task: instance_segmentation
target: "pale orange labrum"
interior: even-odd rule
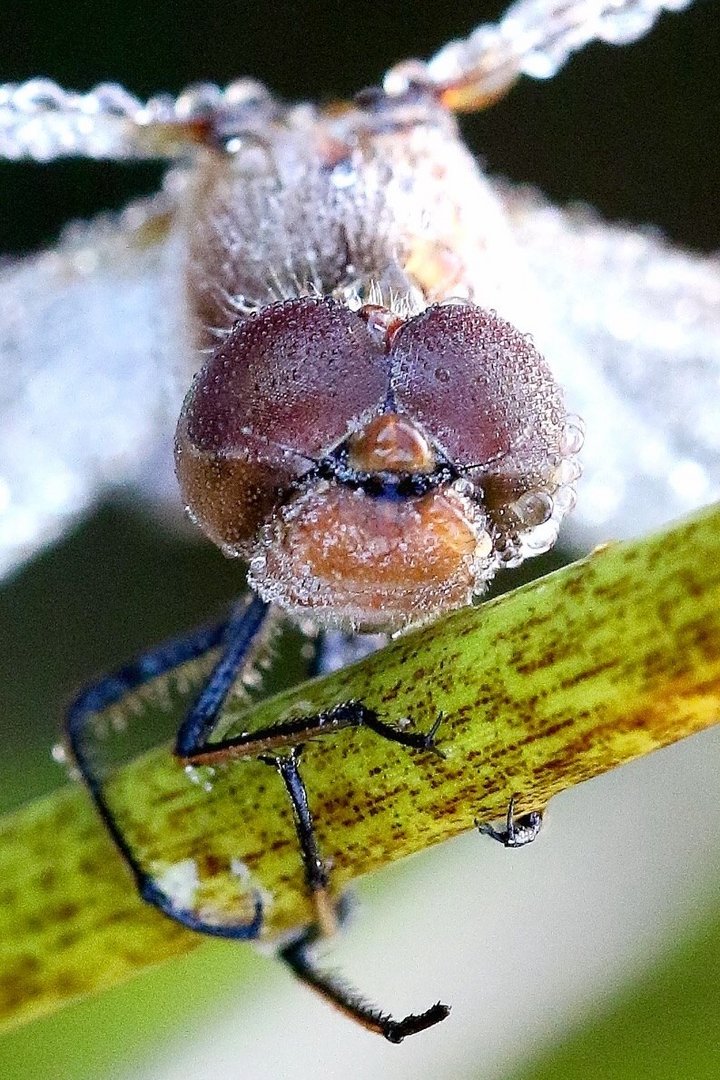
[[[333,621],[364,630],[387,630],[469,602],[477,579],[476,556],[485,539],[487,556],[491,541],[476,525],[477,511],[471,503],[452,490],[435,489],[419,496],[386,498],[332,481],[315,481],[299,496],[279,511],[272,530],[272,539],[252,566],[251,575],[259,590],[291,609],[312,609],[316,616],[329,615]],[[437,467],[436,455],[424,434],[411,419],[390,411],[376,416],[349,437],[347,463],[358,474],[376,474],[379,480],[392,475],[428,475]]]
[[[474,522],[477,515],[471,503],[453,490],[434,490],[422,496],[396,499],[369,496],[362,491],[326,481],[316,484],[280,511],[261,557],[251,565],[251,578],[258,589],[286,607],[311,610],[315,616],[363,630],[389,630],[469,602],[476,585],[478,556],[488,556],[492,547],[489,536]]]

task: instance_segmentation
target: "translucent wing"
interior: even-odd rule
[[[167,475],[171,430],[165,407],[165,368],[177,344],[179,322],[168,228],[171,212],[165,197],[129,207],[122,215],[69,228],[55,250],[0,266],[0,577],[55,537],[111,485],[138,483],[159,471]]]
[[[610,225],[585,208],[557,209],[534,191],[502,184],[497,186],[527,271],[540,297],[543,316],[536,333],[556,374],[566,388],[568,405],[586,421],[586,443],[582,454],[584,475],[578,487],[578,505],[568,521],[568,534],[584,545],[612,537],[638,534],[711,500],[720,490],[720,260],[675,250],[655,232]]]
[[[201,83],[188,87],[176,97],[162,92],[143,102],[116,83],[99,84],[86,94],[66,90],[48,78],[34,78],[20,84],[0,84],[0,157],[12,160],[30,159],[45,162],[64,157],[80,157],[120,161],[185,158],[207,139],[209,129],[220,135],[226,126],[245,126],[254,119],[260,121],[273,113],[275,107],[266,87],[252,79],[237,79],[223,89],[213,84]]]

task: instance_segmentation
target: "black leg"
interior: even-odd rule
[[[350,703],[358,712],[357,724],[368,728],[385,739],[413,749],[432,751],[442,757],[442,753],[436,745],[436,736],[443,719],[443,714],[439,713],[428,731],[423,733],[407,732],[397,728],[382,721],[374,711],[366,708],[358,703]]]
[[[251,733],[209,744],[219,712],[265,618],[268,606],[256,597],[223,623],[161,646],[86,690],[73,704],[67,717],[67,732],[71,751],[104,823],[135,876],[141,897],[192,930],[224,938],[257,938],[262,926],[262,903],[256,897],[254,917],[248,922],[228,925],[204,922],[192,911],[178,906],[141,867],[118,825],[104,795],[102,777],[84,743],[87,724],[96,715],[152,679],[215,648],[222,648],[221,656],[178,732],[175,753],[182,760],[194,765],[243,756],[256,756],[278,770],[292,803],[296,831],[308,883],[316,903],[318,922],[297,935],[279,953],[298,978],[351,1018],[394,1043],[446,1019],[450,1008],[438,1003],[425,1012],[398,1021],[363,1003],[358,995],[316,967],[311,952],[319,937],[335,930],[345,905],[334,906],[328,891],[328,872],[318,848],[306,792],[297,767],[304,740],[350,727],[366,726],[384,738],[415,750],[434,750],[440,715],[427,733],[405,731],[383,722],[374,711],[357,702],[345,702],[320,715],[296,719]],[[291,753],[276,757],[266,752],[289,747]]]
[[[306,791],[298,770],[298,763],[303,747],[293,747],[289,754],[280,757],[262,756],[261,760],[277,769],[284,783],[291,802],[297,837],[305,870],[307,884],[312,894],[317,914],[317,923],[324,936],[329,936],[337,930],[338,922],[337,913],[328,890],[328,871],[319,851]]]
[[[301,851],[308,885],[312,892],[317,911],[317,923],[306,929],[280,950],[279,955],[298,978],[346,1015],[369,1030],[382,1035],[391,1042],[400,1043],[404,1038],[434,1025],[449,1016],[449,1007],[438,1003],[422,1014],[408,1016],[398,1021],[363,1002],[358,994],[336,979],[318,969],[312,957],[312,948],[318,939],[334,932],[347,910],[343,901],[335,907],[329,895],[327,868],[319,852],[306,791],[298,770],[298,761],[303,747],[295,747],[283,757],[263,756],[262,760],[279,771],[291,801],[297,836]]]
[[[536,839],[542,826],[542,813],[534,811],[516,818],[514,814],[516,795],[513,794],[509,802],[505,827],[501,829],[495,829],[492,825],[476,823],[480,833],[489,836],[507,848],[520,848],[530,843]]]
[[[297,760],[303,743],[320,735],[331,734],[347,728],[364,726],[387,739],[412,749],[437,751],[435,740],[443,715],[438,716],[428,732],[407,732],[381,721],[375,712],[358,702],[346,702],[316,716],[302,717],[210,743],[199,740],[194,747],[183,737],[186,730],[203,734],[213,727],[204,718],[202,697],[181,730],[178,739],[182,760],[193,765],[208,765],[249,756],[258,757],[278,769],[291,801],[298,839],[305,868],[306,878],[313,895],[318,914],[318,923],[324,933],[332,933],[336,926],[334,907],[329,897],[327,871],[318,849],[306,792],[297,769]],[[289,749],[292,753],[275,757],[274,751]],[[198,713],[201,719],[196,721],[193,713]]]
[[[196,722],[201,715],[206,724],[210,709],[202,706],[208,686],[217,713],[262,621],[267,606],[254,598],[227,621],[194,632],[186,637],[167,642],[83,691],[72,704],[67,714],[66,731],[72,755],[102,819],[118,848],[133,872],[141,896],[171,917],[191,929],[211,935],[234,938],[253,938],[258,936],[262,923],[261,901],[256,897],[254,916],[250,922],[227,925],[216,925],[203,922],[191,911],[178,907],[155,883],[139,864],[104,797],[102,780],[85,745],[84,738],[87,725],[97,713],[117,703],[129,693],[169,671],[218,647],[226,645],[226,649],[189,715]],[[218,692],[219,670],[228,683],[223,693]],[[243,637],[242,628],[247,617],[250,632]],[[241,656],[239,645],[240,641],[245,646]],[[231,663],[224,663],[229,654]]]
[[[296,718],[248,733],[199,746],[181,756],[190,764],[214,764],[241,757],[262,755],[275,750],[294,746],[322,735],[330,734],[347,728],[366,727],[387,740],[409,748],[440,753],[436,744],[436,736],[443,718],[441,713],[427,732],[414,732],[405,730],[386,723],[379,718],[376,712],[359,702],[349,701],[333,707],[325,712],[312,716]]]
[[[321,935],[318,927],[312,927],[304,931],[281,949],[279,955],[301,981],[313,989],[345,1015],[354,1020],[370,1031],[381,1035],[392,1043],[401,1043],[407,1036],[415,1034],[437,1024],[449,1015],[450,1007],[438,1002],[421,1014],[412,1014],[400,1020],[396,1020],[363,1002],[358,995],[331,975],[319,970],[312,955],[313,947]]]

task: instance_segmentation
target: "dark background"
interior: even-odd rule
[[[493,172],[536,184],[557,201],[583,199],[611,218],[656,225],[677,242],[708,251],[720,247],[716,180],[720,156],[717,57],[720,53],[720,21],[714,0],[699,0],[686,13],[665,16],[650,37],[630,48],[590,47],[549,84],[526,80],[492,110],[463,121],[468,139]],[[118,80],[140,96],[206,79],[223,83],[241,74],[259,77],[288,99],[344,96],[379,79],[391,63],[412,55],[428,56],[449,39],[500,13],[500,5],[458,0],[451,5],[343,2],[265,4],[126,0],[121,4],[4,0],[1,13],[0,78],[11,82],[43,74],[81,91],[102,80]],[[204,544],[173,538],[125,502],[107,507],[55,550],[36,561],[0,592],[0,633],[2,765],[0,769],[0,807],[16,804],[63,781],[62,772],[48,759],[67,698],[83,681],[168,633],[209,616],[242,586],[241,569]],[[0,164],[0,251],[23,251],[51,241],[65,220],[121,206],[129,197],[156,187],[161,170],[74,161],[51,166]]]
[[[720,18],[715,0],[697,0],[685,13],[664,15],[650,36],[631,47],[590,46],[550,83],[526,80],[501,104],[464,122],[468,138],[494,172],[535,183],[555,199],[580,198],[593,204],[609,216],[653,223],[680,241],[705,248],[718,244],[719,225],[710,197],[720,160],[717,58],[720,51]],[[389,66],[401,58],[430,55],[449,38],[463,36],[479,22],[495,19],[503,6],[483,0],[456,0],[450,5],[406,1],[375,5],[364,0],[256,3],[209,0],[124,0],[123,4],[5,0],[2,6],[0,78],[8,82],[45,74],[71,89],[86,90],[98,81],[118,80],[141,97],[203,79],[224,83],[240,75],[259,77],[286,99],[343,97],[378,80]],[[75,163],[48,167],[4,166],[0,179],[8,195],[0,228],[0,250],[31,247],[52,237],[66,216],[85,216],[98,207],[120,206],[131,192],[152,187],[156,170]]]

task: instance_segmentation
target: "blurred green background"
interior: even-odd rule
[[[720,163],[717,57],[720,51],[720,18],[713,0],[701,0],[685,13],[667,17],[648,39],[630,49],[590,48],[551,84],[525,82],[493,110],[463,122],[469,141],[494,173],[535,184],[559,202],[580,198],[612,218],[655,225],[680,244],[708,251],[719,247],[720,230],[713,187]],[[259,77],[287,98],[343,96],[378,79],[392,62],[408,56],[429,54],[446,40],[501,12],[500,5],[457,0],[453,6],[412,3],[239,3],[127,0],[122,4],[4,0],[1,11],[0,78],[10,81],[46,74],[77,90],[114,78],[141,95],[206,79],[222,83],[243,74]],[[215,613],[242,587],[239,568],[191,536],[176,537],[121,494],[64,542],[24,570],[0,591],[0,650],[2,677],[0,807],[9,808],[65,782],[49,755],[67,699],[84,681],[152,642]],[[573,1033],[557,1030],[558,1051],[546,1047],[537,1065],[512,1073],[513,1080],[564,1077],[720,1078],[720,920],[717,907],[703,900],[695,920],[671,944],[672,954],[608,998]],[[121,1076],[125,1058],[136,1063],[126,1075],[144,1076],[141,1049],[163,1036],[170,1048],[193,1014],[208,1018],[218,1006],[241,1019],[250,1000],[273,991],[273,974],[250,950],[210,945],[186,960],[1,1041],[0,1076],[38,1079]],[[120,206],[131,196],[154,190],[162,172],[152,165],[134,169],[82,161],[48,167],[0,164],[0,252],[26,251],[51,241],[65,220]],[[382,879],[388,897],[413,886],[413,868]],[[486,1073],[481,1063],[468,1060],[463,1076],[511,1076],[509,1071]],[[178,1067],[170,1077],[204,1076]],[[227,1076],[247,1076],[238,1060]],[[319,1075],[336,1075],[328,1063]],[[456,1063],[445,1076],[461,1075]]]

